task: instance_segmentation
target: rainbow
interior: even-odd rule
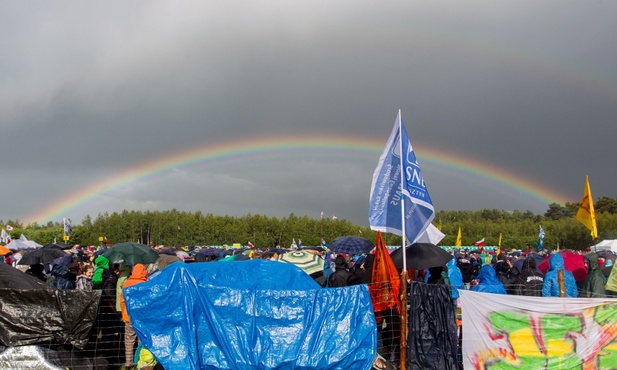
[[[226,163],[273,156],[304,156],[309,154],[332,155],[370,160],[376,163],[386,141],[373,138],[342,136],[316,136],[282,136],[244,139],[205,145],[170,154],[138,164],[112,176],[108,176],[74,192],[47,205],[26,219],[30,222],[43,222],[59,220],[63,217],[70,217],[71,211],[104,195],[131,184],[152,180],[159,176],[171,173],[175,169],[196,166],[214,166]],[[434,167],[436,171],[464,177],[476,183],[486,183],[497,186],[501,189],[529,197],[544,204],[557,203],[563,204],[570,201],[569,197],[514,173],[502,169],[488,163],[435,148],[413,145],[421,166]]]

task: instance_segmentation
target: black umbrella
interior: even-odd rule
[[[46,245],[40,248],[39,248],[27,253],[21,258],[17,264],[24,265],[45,264],[53,260],[58,258],[67,256],[67,254],[59,247],[52,245]]]
[[[71,246],[67,244],[66,244],[50,243],[52,244],[47,244],[42,247],[52,247],[65,250],[67,249],[71,249]]]
[[[441,248],[433,244],[427,243],[414,243],[406,248],[406,264],[407,268],[419,270],[434,267],[445,266],[453,257],[453,256]],[[396,267],[402,269],[403,267],[403,257],[402,248],[398,248],[390,255]]]
[[[341,236],[343,237],[338,237],[331,241],[327,246],[332,252],[350,254],[354,255],[359,254],[367,254],[376,247],[372,242],[365,238],[356,236]]]

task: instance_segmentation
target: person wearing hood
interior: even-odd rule
[[[50,283],[50,285],[56,288],[63,290],[70,290],[74,289],[74,285],[68,278],[69,268],[64,265],[54,265],[51,273],[54,278]]]
[[[595,252],[587,254],[586,258],[588,263],[588,273],[584,281],[580,296],[588,298],[602,298],[606,296],[605,285],[605,279],[598,261],[600,256]]]
[[[497,278],[495,269],[491,265],[486,265],[481,268],[476,279],[480,282],[470,290],[480,292],[498,294],[507,294],[504,286],[502,282]]]
[[[522,265],[521,270],[515,279],[513,286],[513,292],[515,295],[532,296],[542,297],[542,289],[544,277],[537,269],[537,261],[531,256],[527,256]]]
[[[454,258],[447,262],[447,272],[451,289],[451,297],[453,301],[454,306],[457,307],[457,301],[460,296],[459,289],[465,290],[465,287],[463,281],[462,272],[458,267]]]
[[[115,307],[117,312],[121,312],[122,310],[120,301],[120,297],[122,292],[122,287],[123,285],[131,274],[132,266],[121,264],[120,267],[120,274],[117,281],[116,286],[116,303]]]
[[[549,269],[544,278],[542,289],[542,297],[560,297],[560,291],[558,279],[558,271],[563,269],[565,291],[566,297],[573,298],[578,296],[578,291],[575,278],[574,278],[573,274],[565,269],[565,263],[562,255],[558,253],[549,256]]]
[[[348,264],[346,260],[342,255],[338,255],[335,259],[335,272],[331,274],[328,280],[328,287],[342,287],[350,285],[350,281],[353,275],[352,273],[348,271]]]
[[[125,333],[124,337],[125,345],[125,365],[128,369],[134,366],[134,356],[135,344],[137,339],[128,314],[126,306],[126,302],[124,296],[124,289],[147,281],[147,270],[143,264],[136,264],[132,269],[131,275],[126,280],[122,286],[122,290],[120,296],[120,301],[122,317],[122,320],[125,324]]]
[[[104,279],[104,275],[105,271],[109,271],[110,262],[104,255],[98,255],[95,260],[95,268],[94,273],[92,279],[93,289],[102,289]]]

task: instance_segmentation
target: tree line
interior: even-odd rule
[[[72,224],[72,234],[66,244],[93,245],[112,244],[129,241],[150,245],[183,246],[231,245],[235,243],[246,245],[250,242],[259,248],[288,247],[295,241],[306,246],[320,245],[322,237],[326,243],[339,236],[356,235],[375,241],[376,233],[367,226],[357,225],[343,219],[317,219],[306,216],[299,217],[292,213],[287,217],[281,218],[248,214],[242,217],[222,216],[197,212],[184,212],[173,209],[168,211],[126,211],[100,214],[94,219],[87,215],[80,224]],[[540,225],[545,232],[544,247],[548,249],[584,249],[605,239],[617,239],[617,200],[606,196],[598,199],[595,206],[599,239],[592,240],[587,229],[575,218],[579,203],[551,204],[542,216],[532,212],[508,211],[495,209],[447,211],[437,211],[433,223],[446,235],[439,245],[454,246],[460,227],[463,245],[470,245],[484,238],[486,246],[498,246],[500,235],[502,249],[533,249],[538,241]],[[18,239],[21,234],[41,244],[63,243],[64,230],[61,222],[49,222],[43,226],[36,223],[23,226],[18,219],[0,223],[12,225],[11,236]],[[387,245],[401,245],[401,238],[391,234],[382,234]]]

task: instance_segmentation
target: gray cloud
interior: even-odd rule
[[[594,196],[615,196],[611,157],[617,112],[617,51],[610,42],[617,37],[614,22],[617,6],[611,3],[528,1],[507,3],[413,2],[303,1],[288,5],[268,2],[151,2],[61,3],[0,3],[0,106],[1,146],[6,192],[11,194],[0,210],[0,219],[26,219],[50,205],[156,158],[170,157],[189,148],[262,138],[310,135],[363,137],[386,141],[399,108],[414,146],[446,151],[460,158],[486,162],[577,202],[581,197],[585,175],[589,175]],[[148,179],[106,193],[66,212],[74,219],[107,211],[176,209],[229,215],[260,214],[283,217],[291,213],[318,217],[321,210],[365,225],[371,178],[379,153],[373,159],[327,158],[250,158],[212,167],[178,168],[156,180]],[[548,204],[529,196],[524,187],[517,193],[484,179],[455,176],[429,161],[422,169],[437,209],[520,209],[543,213]]]

